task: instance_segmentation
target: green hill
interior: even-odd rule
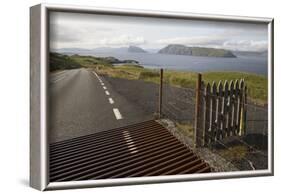
[[[223,49],[210,48],[200,47],[188,47],[184,45],[176,44],[171,44],[167,46],[158,51],[158,53],[165,54],[183,55],[196,56],[218,57],[224,57],[235,58],[236,56],[230,51]]]
[[[82,67],[79,63],[74,60],[69,56],[57,53],[50,53],[49,62],[50,66],[50,71],[54,71],[58,70],[69,69],[81,68]]]

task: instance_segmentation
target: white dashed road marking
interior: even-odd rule
[[[133,153],[138,152],[134,149],[136,149],[134,146],[130,136],[127,131],[123,131],[125,132],[124,136],[128,136],[126,138],[127,145],[128,143],[129,151],[130,149],[131,153]],[[103,87],[104,91],[105,89],[105,94],[109,96],[110,95],[109,91],[108,91],[106,86],[103,85],[105,85],[101,79],[96,72],[93,71],[92,73],[95,74],[95,75]],[[117,120],[123,119],[123,118],[118,108],[113,108],[113,112]],[[114,100],[112,98],[108,98],[110,104],[114,104]]]
[[[114,102],[112,98],[109,98],[109,102],[110,104],[114,104]]]
[[[97,73],[93,71],[92,73],[95,74],[95,75],[98,79],[101,83],[102,82],[101,78],[97,75]]]
[[[98,77],[99,77],[96,72],[93,71],[94,74]]]
[[[119,109],[115,108],[113,108],[113,111],[115,116],[117,120],[123,119],[123,118],[120,112],[119,113]]]

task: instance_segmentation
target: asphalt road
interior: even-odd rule
[[[135,123],[141,122],[147,120],[152,119],[152,114],[148,114],[139,106],[129,101],[124,97],[117,93],[110,83],[108,82],[102,77],[93,72],[86,69],[77,69],[73,70],[67,70],[51,74],[49,81],[49,97],[50,109],[49,113],[50,123],[50,143],[94,133]]]

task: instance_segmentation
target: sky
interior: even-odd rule
[[[145,49],[160,49],[170,44],[182,44],[188,46],[196,46],[203,47],[220,48],[237,51],[266,51],[268,46],[268,32],[266,24],[256,24],[232,22],[207,21],[199,20],[168,19],[158,18],[123,16],[117,16],[59,12],[50,12],[50,46],[51,50],[65,48],[71,48],[92,49],[100,47],[116,47],[138,46]]]

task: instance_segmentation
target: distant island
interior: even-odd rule
[[[200,47],[188,47],[184,45],[178,44],[171,44],[159,50],[158,53],[164,54],[179,55],[199,56],[216,57],[217,57],[236,58],[236,54],[235,56],[231,51],[223,49],[210,48]]]
[[[90,53],[94,52],[95,53],[132,53],[148,53],[148,52],[140,47],[134,46],[130,46],[126,47],[100,47],[91,49],[75,48],[65,48],[55,49],[51,51],[53,52],[62,53],[75,54]]]
[[[220,49],[204,47],[191,47],[180,44],[170,44],[161,49],[144,49],[138,46],[116,47],[100,47],[91,49],[75,48],[65,48],[55,49],[50,52],[66,54],[70,55],[74,54],[91,55],[97,53],[109,53],[109,57],[111,53],[119,53],[123,54],[130,53],[157,53],[173,55],[178,55],[197,56],[216,57],[231,58],[235,58],[240,56],[263,57],[269,56],[267,50],[263,51],[244,51],[232,50]]]
[[[128,48],[128,52],[139,53],[146,53],[148,52],[143,49],[139,47],[135,46],[129,46]]]
[[[215,57],[236,58],[236,56],[241,54],[245,54],[247,55],[252,53],[243,52],[239,52],[222,49],[211,48],[203,47],[189,47],[184,45],[178,44],[170,44],[165,47],[157,51],[155,48],[152,52],[156,53],[175,55],[179,55],[198,56]],[[87,55],[93,53],[147,53],[151,52],[143,49],[143,48],[136,46],[130,46],[126,47],[100,47],[92,49],[72,48],[63,48],[54,50],[53,52],[69,54],[82,54]],[[267,53],[263,53],[261,54],[265,54]]]

